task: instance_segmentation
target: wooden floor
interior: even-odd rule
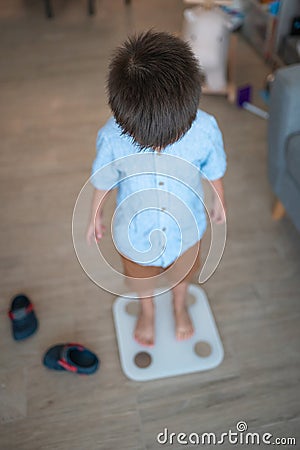
[[[266,151],[266,121],[239,109],[221,97],[203,97],[202,108],[215,115],[224,134],[229,164],[225,182],[227,194],[229,231],[226,251],[218,270],[205,286],[225,348],[225,361],[213,371],[146,383],[131,382],[121,373],[111,309],[114,297],[92,283],[78,264],[72,245],[71,218],[76,197],[89,174],[97,130],[110,115],[105,98],[105,79],[109,56],[112,50],[129,32],[153,27],[174,32],[180,31],[183,6],[181,0],[132,0],[132,6],[125,6],[121,0],[102,0],[98,2],[98,14],[93,18],[86,17],[85,1],[53,1],[57,17],[52,21],[45,21],[42,2],[14,0],[0,5],[1,95],[1,147],[0,160],[1,188],[0,257],[1,273],[0,358],[0,450],[138,450],[161,448],[156,442],[156,435],[166,427],[172,432],[227,432],[240,420],[246,420],[250,432],[271,433],[276,437],[300,437],[299,394],[299,351],[300,239],[288,217],[275,224],[271,218],[272,196],[267,178]],[[42,355],[50,345],[69,341],[78,341],[88,346],[101,357],[101,371],[89,378],[48,371],[41,364]],[[17,343],[12,340],[7,312],[11,297],[18,292],[26,292],[34,302],[40,322],[39,333],[26,341]],[[253,82],[257,92],[262,87],[268,69],[248,45],[240,38],[238,50],[237,83]],[[257,94],[254,103],[262,106]],[[227,442],[222,448],[232,448]],[[178,443],[171,448],[183,448]]]

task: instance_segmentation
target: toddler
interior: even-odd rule
[[[113,115],[99,131],[97,139],[97,153],[93,164],[91,181],[95,188],[87,234],[87,242],[100,241],[103,235],[102,212],[107,192],[117,188],[117,205],[113,228],[114,241],[123,263],[124,273],[131,281],[132,287],[139,297],[141,306],[134,333],[135,339],[143,346],[153,346],[155,342],[155,315],[153,297],[155,282],[162,272],[168,275],[172,289],[175,324],[175,334],[178,340],[188,339],[194,334],[193,323],[186,304],[187,285],[200,265],[199,253],[201,240],[206,227],[205,211],[201,199],[201,177],[210,180],[214,188],[214,195],[211,219],[220,224],[225,218],[222,178],[226,169],[226,160],[221,133],[214,117],[198,109],[202,80],[202,73],[188,44],[173,35],[163,32],[148,31],[129,38],[115,53],[110,64],[108,80],[108,96]]]

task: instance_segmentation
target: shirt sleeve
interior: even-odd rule
[[[214,117],[211,116],[210,118],[212,126],[210,132],[207,155],[205,159],[201,162],[200,167],[201,173],[203,177],[209,180],[215,180],[221,178],[224,174],[226,170],[226,155],[224,149],[222,134]]]
[[[92,168],[90,181],[95,188],[101,190],[108,190],[113,189],[117,186],[119,179],[120,174],[116,166],[116,161],[115,163],[113,152],[109,143],[102,130],[98,132],[96,143],[96,156],[93,163]]]

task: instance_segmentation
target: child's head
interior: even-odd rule
[[[111,62],[108,81],[109,103],[117,122],[123,130],[123,134],[129,134],[140,147],[163,148],[176,141],[187,132],[195,118],[199,102],[201,91],[202,75],[196,59],[187,43],[176,37],[164,32],[147,31],[148,32],[129,38],[122,47],[118,48]]]

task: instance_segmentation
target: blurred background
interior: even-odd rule
[[[194,6],[179,0],[96,0],[53,0],[48,4],[41,0],[1,0],[0,7],[1,175],[0,272],[1,282],[0,353],[0,448],[4,450],[70,450],[123,449],[138,450],[160,448],[155,437],[166,427],[172,432],[226,432],[240,420],[245,420],[251,432],[268,432],[279,437],[300,436],[299,385],[300,201],[300,126],[289,120],[299,116],[299,1],[261,2],[257,0],[233,1],[230,10],[222,10],[230,22],[226,75],[228,82],[221,92],[214,92],[213,86],[203,94],[200,107],[215,116],[222,131],[228,158],[228,169],[224,179],[228,212],[228,238],[224,256],[217,271],[204,286],[224,345],[225,355],[223,363],[212,371],[143,383],[128,380],[121,371],[111,309],[115,297],[93,284],[79,265],[73,247],[71,231],[72,210],[80,190],[88,178],[95,153],[96,133],[110,116],[105,87],[109,59],[112,52],[129,34],[151,28],[182,35],[185,8]],[[49,371],[40,363],[45,350],[54,343],[75,342],[87,345],[98,354],[102,362],[100,370],[90,378]],[[25,293],[33,302],[41,325],[37,334],[24,342],[13,341],[8,314],[11,298],[19,292]],[[270,114],[267,120],[236,105],[240,89],[250,84],[252,95],[248,102]],[[108,236],[103,241],[118,265],[118,257]],[[112,200],[107,206],[107,226],[114,206]],[[182,448],[177,442],[171,448]]]

